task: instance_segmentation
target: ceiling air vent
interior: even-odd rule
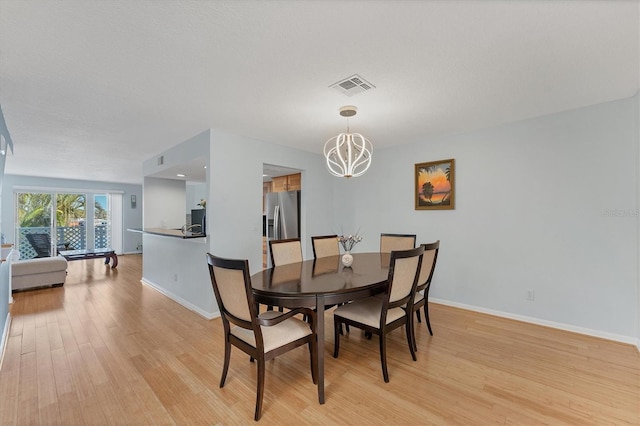
[[[331,85],[330,88],[334,88],[344,94],[348,96],[352,96],[359,93],[370,90],[375,88],[375,86],[367,81],[359,75],[355,74],[349,77]]]
[[[163,165],[164,163],[164,156],[159,156],[157,159],[157,165]]]

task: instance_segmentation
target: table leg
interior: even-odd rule
[[[112,261],[111,268],[112,269],[116,268],[118,264],[118,261],[117,254],[113,253],[110,257],[111,261]],[[107,264],[109,260],[109,258],[108,257],[107,260]]]
[[[316,330],[318,342],[316,346],[318,351],[317,359],[318,365],[318,395],[320,404],[325,404],[324,385],[324,358],[325,328],[324,321],[325,303],[323,295],[317,295],[316,298],[317,325]]]

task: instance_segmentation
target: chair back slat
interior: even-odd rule
[[[269,240],[269,247],[273,266],[277,266],[303,261],[300,239],[287,239],[285,240]]]
[[[391,234],[383,233],[380,237],[380,253],[390,253],[391,251],[406,250],[413,249],[415,246],[416,238],[416,234]]]
[[[251,313],[247,298],[243,271],[223,268],[213,266],[213,272],[220,297],[220,301],[226,311],[235,317],[247,321],[251,321]]]
[[[329,235],[325,236],[316,236],[312,237],[312,245],[314,254],[314,258],[320,258],[340,255],[339,243],[336,235]]]
[[[411,294],[416,283],[416,277],[420,263],[422,251],[422,249],[418,248],[415,254],[409,257],[397,258],[393,267],[393,275],[390,284],[390,289],[389,302],[392,303],[408,298]]]
[[[423,256],[417,288],[417,292],[423,290],[427,287],[431,280],[434,271],[438,253],[440,241],[439,240],[433,243],[425,244],[420,245],[425,249]]]

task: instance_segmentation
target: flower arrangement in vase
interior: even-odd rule
[[[350,267],[353,262],[353,257],[350,252],[356,244],[362,240],[362,236],[357,233],[353,235],[344,236],[346,235],[341,235],[337,237],[338,240],[342,246],[345,252],[342,257],[342,262],[345,267]]]

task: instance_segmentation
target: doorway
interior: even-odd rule
[[[263,268],[271,267],[270,263],[268,249],[268,242],[270,239],[293,238],[300,238],[300,225],[299,202],[302,190],[302,171],[298,169],[281,166],[267,164],[263,164],[263,194],[262,198],[263,214],[262,258]],[[292,193],[297,192],[297,197],[298,209],[287,215],[283,214],[283,206],[279,205],[278,198],[272,193],[282,193],[284,192]],[[295,226],[287,226],[286,220],[295,220]],[[279,231],[284,229],[288,230],[286,236]],[[274,235],[277,231],[278,235]]]

